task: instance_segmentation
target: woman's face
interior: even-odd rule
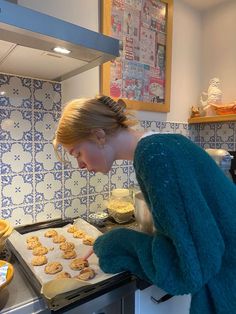
[[[113,162],[112,155],[103,145],[99,145],[99,144],[93,141],[83,141],[79,143],[70,147],[66,147],[66,151],[72,156],[76,158],[78,165],[80,169],[86,169],[90,172],[98,172],[105,173],[109,172]]]

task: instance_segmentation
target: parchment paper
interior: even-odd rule
[[[44,235],[47,230],[55,229],[59,235],[65,236],[66,240],[75,244],[75,250],[77,254],[77,258],[83,257],[91,247],[82,243],[82,239],[74,238],[72,233],[68,233],[67,230],[71,225],[71,223],[61,228],[54,228],[44,229],[21,235],[20,233],[14,230],[9,239],[9,240],[16,249],[40,282],[42,286],[41,292],[49,299],[59,294],[79,288],[84,286],[98,283],[114,276],[114,274],[106,274],[98,267],[98,259],[94,253],[88,258],[89,266],[95,270],[96,277],[88,281],[83,281],[71,278],[65,279],[54,279],[58,273],[51,275],[44,272],[45,265],[39,266],[32,266],[31,263],[33,257],[32,250],[27,249],[26,239],[30,236],[38,236],[41,244],[49,249],[54,248],[46,254],[48,262],[60,262],[63,267],[63,271],[70,273],[72,278],[81,272],[73,270],[69,267],[69,265],[73,259],[66,259],[62,258],[63,251],[59,250],[60,243],[54,244],[52,238],[46,238]],[[97,238],[101,233],[100,231],[90,224],[79,217],[73,224],[79,229],[84,231],[90,236]]]

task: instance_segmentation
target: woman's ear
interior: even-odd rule
[[[106,138],[106,134],[104,130],[99,128],[95,129],[94,128],[91,132],[93,136],[93,137],[98,144],[103,146],[104,144],[105,146]]]

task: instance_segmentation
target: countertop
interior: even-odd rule
[[[22,272],[20,268],[19,263],[14,257],[11,261],[14,267],[14,276],[10,284],[1,291],[0,292],[0,313],[15,313],[19,314],[32,313],[38,313],[42,312],[46,314],[46,313],[50,313],[44,300],[36,294],[31,285],[26,278]]]

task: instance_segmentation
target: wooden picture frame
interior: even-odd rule
[[[120,43],[120,56],[113,61],[107,62],[101,66],[101,81],[100,90],[101,94],[108,95],[116,100],[122,98],[129,109],[162,112],[170,112],[171,65],[172,35],[173,13],[173,0],[101,0],[101,28],[102,33],[119,39]]]

